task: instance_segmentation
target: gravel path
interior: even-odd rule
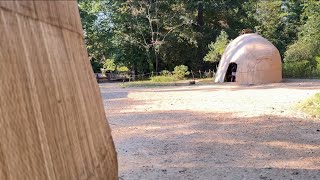
[[[120,179],[218,179],[232,179],[236,180],[243,179],[261,179],[265,180],[286,179],[320,179],[320,121],[307,116],[299,112],[294,111],[293,105],[319,91],[320,87],[320,81],[301,81],[295,82],[289,81],[284,83],[255,86],[237,86],[230,84],[220,84],[147,88],[121,88],[115,83],[108,83],[100,84],[101,93],[104,100],[107,117],[112,129],[112,133],[118,154]]]

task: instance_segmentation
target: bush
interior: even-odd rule
[[[204,58],[204,61],[214,62],[218,62],[221,58],[221,57],[224,52],[224,51],[229,43],[228,37],[229,38],[228,34],[224,31],[221,31],[220,35],[215,39],[217,40],[212,42],[208,45],[209,51]]]
[[[320,78],[320,70],[319,68],[315,68],[311,65],[310,65],[308,61],[302,61],[298,62],[287,62],[283,64],[283,77],[286,78]]]
[[[163,72],[162,70],[160,74],[163,76],[171,76],[172,75],[170,71],[166,70],[163,70]]]
[[[103,68],[107,70],[108,71],[115,71],[116,69],[116,65],[113,59],[106,59],[103,65]]]
[[[121,72],[126,72],[130,70],[127,67],[120,64],[120,65],[115,64],[115,63],[114,59],[106,59],[103,65],[103,69],[106,69],[104,70],[112,72],[116,71]]]
[[[311,115],[318,116],[319,118],[320,114],[320,93],[318,93],[302,102],[303,103],[300,103],[298,107],[303,111]]]
[[[130,69],[125,66],[120,66],[119,68],[118,66],[116,70],[119,72],[128,72],[129,70]]]
[[[177,66],[175,67],[173,72],[174,76],[178,79],[183,79],[185,76],[190,74],[189,70],[188,72],[188,67],[184,65],[179,65],[181,66]]]
[[[170,75],[172,76],[168,75],[169,76],[160,75],[162,76],[154,76],[149,79],[153,82],[171,82],[179,80],[174,76]]]

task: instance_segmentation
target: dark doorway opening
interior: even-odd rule
[[[236,82],[236,78],[237,64],[235,63],[230,63],[227,70],[225,77],[225,82]]]

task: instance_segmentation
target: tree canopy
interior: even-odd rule
[[[165,70],[173,70],[175,66],[182,64],[188,66],[190,70],[204,70],[213,68],[213,62],[219,61],[220,56],[228,42],[238,36],[243,29],[250,29],[266,38],[276,46],[285,62],[302,61],[308,61],[311,66],[316,67],[318,63],[320,38],[319,15],[319,1],[313,0],[306,1],[284,0],[267,1],[259,0],[240,0],[236,1],[226,0],[191,1],[173,0],[104,0],[99,1],[79,0],[79,7],[84,31],[84,35],[90,59],[94,67],[102,67],[106,59],[112,59],[116,65],[121,64],[139,73]]]

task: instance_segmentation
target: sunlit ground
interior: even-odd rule
[[[120,88],[117,84],[111,83],[100,84],[101,92],[104,100],[107,117],[112,129],[112,133],[118,154],[120,179],[318,179],[320,175],[320,120],[313,119],[300,112],[296,112],[293,106],[300,101],[316,93],[320,88],[320,82],[291,82],[258,86],[236,86],[231,84],[194,86],[148,88]]]

